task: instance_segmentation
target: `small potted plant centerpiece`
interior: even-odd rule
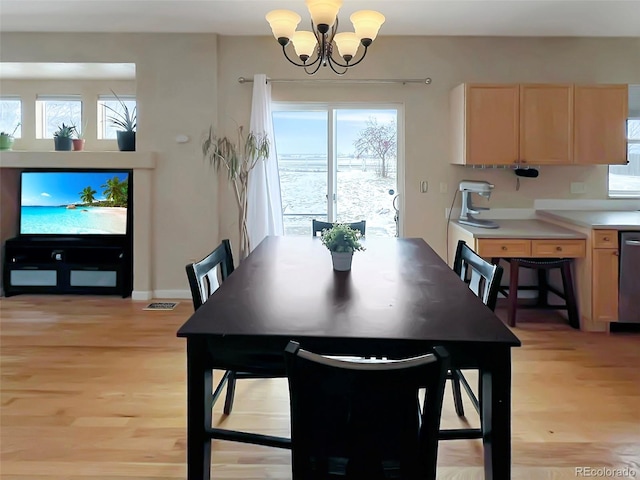
[[[106,118],[118,129],[117,134],[117,140],[119,151],[136,151],[136,135],[137,119],[136,108],[135,106],[131,112],[125,103],[112,89],[111,91],[119,103],[121,108],[121,112],[105,104],[104,107],[111,111],[112,115]]]
[[[3,132],[5,131],[0,132],[0,150],[11,150],[14,142],[14,135],[16,131],[21,124],[20,121],[14,129],[12,133]]]
[[[359,240],[361,237],[359,230],[352,229],[349,225],[336,223],[329,229],[322,230],[321,240],[331,253],[334,271],[347,271],[351,269],[353,253],[356,251],[361,251],[365,250]]]
[[[54,149],[57,151],[71,151],[73,145],[72,138],[76,131],[75,126],[62,123],[54,134]]]

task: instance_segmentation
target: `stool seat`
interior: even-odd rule
[[[557,268],[561,266],[564,262],[572,263],[573,258],[514,258],[519,262],[520,266],[531,268],[534,268],[540,266],[547,266],[553,268]],[[504,260],[511,260],[510,258]],[[532,267],[528,267],[529,264]]]
[[[494,258],[493,263],[498,263],[502,259],[508,262],[510,266],[510,277],[509,286],[500,288],[500,292],[507,297],[508,305],[508,322],[510,326],[515,326],[517,308],[563,309],[567,311],[570,325],[574,328],[579,329],[579,318],[573,285],[571,269],[573,258],[525,258],[513,257],[511,258]],[[538,275],[538,284],[534,286],[522,286],[518,284],[520,267],[536,270]],[[538,290],[538,302],[533,305],[524,305],[518,302],[517,294],[518,290]],[[560,269],[563,287],[563,292],[548,284],[547,271],[556,268]],[[550,291],[565,301],[565,305],[550,305],[547,298]]]

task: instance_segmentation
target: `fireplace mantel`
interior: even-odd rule
[[[2,218],[0,222],[0,243],[17,235],[19,206],[19,171],[26,169],[44,168],[79,169],[133,169],[133,214],[133,285],[132,300],[149,300],[152,296],[153,288],[151,274],[152,252],[152,209],[153,175],[156,163],[156,156],[155,152],[71,151],[1,151],[0,156],[0,191],[2,195]]]
[[[0,156],[0,168],[104,168],[127,169],[155,169],[155,154],[151,152],[126,152],[104,151],[81,151],[77,152],[59,151],[1,151]]]

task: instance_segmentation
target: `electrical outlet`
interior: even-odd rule
[[[448,184],[445,182],[441,182],[440,185],[440,193],[444,194],[448,193]]]
[[[574,194],[583,194],[587,192],[586,185],[584,182],[572,182],[570,188],[571,193]]]
[[[428,182],[425,180],[420,182],[420,192],[423,193],[427,193],[428,191]]]

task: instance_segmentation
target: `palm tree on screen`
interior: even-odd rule
[[[91,186],[87,186],[80,192],[79,193],[82,203],[87,203],[89,204],[94,202],[95,200],[95,194],[97,193]]]
[[[104,193],[106,199],[113,202],[117,206],[126,206],[127,202],[128,188],[128,183],[125,181],[121,181],[118,177],[114,177],[107,180],[106,184],[102,185],[101,188],[104,188],[103,195]]]

